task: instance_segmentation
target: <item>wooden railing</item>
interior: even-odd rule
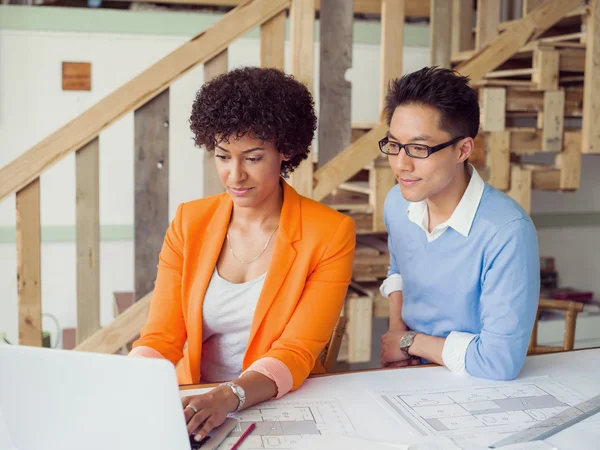
[[[291,72],[313,91],[314,23],[316,0],[230,0],[237,6],[212,27],[196,36],[0,170],[0,200],[13,193],[17,196],[17,229],[19,320],[19,343],[29,345],[41,345],[40,195],[39,177],[47,169],[71,152],[76,152],[77,194],[77,340],[80,350],[115,352],[136,335],[145,320],[156,270],[155,261],[167,226],[168,148],[168,107],[169,85],[198,64],[204,64],[205,81],[227,70],[227,49],[231,42],[257,26],[261,27],[261,65],[283,68],[286,9],[290,9],[291,35]],[[136,158],[136,180],[135,238],[136,242],[135,287],[137,303],[103,330],[99,330],[99,227],[98,134],[131,110],[135,112],[136,152],[143,152],[146,158]],[[497,23],[477,30],[477,46],[456,68],[476,83],[533,40],[579,4],[579,0],[547,0],[505,27]],[[379,156],[376,143],[388,130],[379,115],[380,122],[313,173],[313,164],[305,161],[293,175],[291,181],[300,193],[321,200]],[[402,74],[402,42],[404,18],[420,0],[355,0],[355,10],[361,5],[379,4],[382,26],[380,91],[380,112],[388,81]],[[472,11],[464,6],[472,2],[453,0],[452,26],[447,26],[451,12],[448,0],[430,0],[432,65],[450,67],[452,51],[464,51],[465,33],[456,32],[472,22]],[[212,170],[204,170],[204,195],[218,192],[220,188]],[[387,192],[394,180],[387,177],[374,189],[378,192]],[[375,197],[374,211],[382,211],[384,195]],[[591,92],[599,86],[591,82]]]
[[[227,47],[235,40],[254,28],[261,26],[262,51],[260,60],[269,65],[282,65],[286,10],[291,8],[296,26],[314,22],[314,0],[243,0],[212,27],[196,36],[97,103],[0,170],[0,200],[16,192],[17,225],[19,336],[19,344],[42,346],[41,313],[41,266],[40,175],[71,152],[76,153],[77,334],[77,342],[82,343],[100,329],[99,242],[99,188],[98,137],[101,132],[127,113],[134,111],[136,160],[135,174],[136,236],[136,247],[136,297],[140,298],[151,290],[155,276],[156,259],[168,222],[168,120],[169,86],[198,64],[205,64],[205,73],[209,78],[227,70]],[[307,47],[312,48],[312,39],[306,34],[304,39],[297,39],[293,52],[296,70],[312,73],[313,61],[304,56]],[[136,306],[139,312],[143,312],[143,302]]]

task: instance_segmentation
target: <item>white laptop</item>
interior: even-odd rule
[[[135,450],[190,450],[190,442],[188,437],[174,368],[170,362],[162,360],[7,345],[0,347],[0,450]]]

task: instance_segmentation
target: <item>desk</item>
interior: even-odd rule
[[[409,391],[441,386],[446,387],[460,387],[464,386],[481,387],[497,385],[495,381],[478,379],[467,375],[456,375],[450,372],[444,367],[430,367],[421,367],[344,373],[310,378],[296,391],[290,393],[278,401],[301,401],[309,399],[319,399],[325,396],[337,399],[348,416],[358,436],[362,438],[393,443],[402,441],[402,436],[418,434],[409,424],[400,420],[388,411],[376,400],[373,394],[374,389]],[[508,383],[518,383],[530,377],[550,376],[552,380],[562,384],[578,392],[587,398],[600,394],[600,349],[591,349],[528,357],[521,373],[517,380]],[[598,449],[600,441],[600,418],[592,417],[548,439],[548,441],[561,449]],[[207,386],[183,386],[181,395],[189,395],[196,392],[192,388],[203,388]]]

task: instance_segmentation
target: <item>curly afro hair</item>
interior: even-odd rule
[[[190,127],[194,135],[195,144],[200,147],[205,146],[207,150],[213,150],[219,142],[239,138],[247,134],[263,141],[272,142],[279,152],[290,159],[282,162],[281,175],[286,177],[308,156],[316,128],[317,119],[315,114],[313,97],[305,85],[279,70],[271,68],[244,67],[223,74],[204,84],[198,92],[194,101],[190,118]]]

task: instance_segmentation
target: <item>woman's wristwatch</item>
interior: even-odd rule
[[[236,412],[240,411],[243,407],[246,400],[246,396],[245,391],[242,387],[232,382],[226,382],[219,385],[222,386],[227,386],[232,390],[234,394],[238,399],[239,402],[237,407],[235,411]]]

